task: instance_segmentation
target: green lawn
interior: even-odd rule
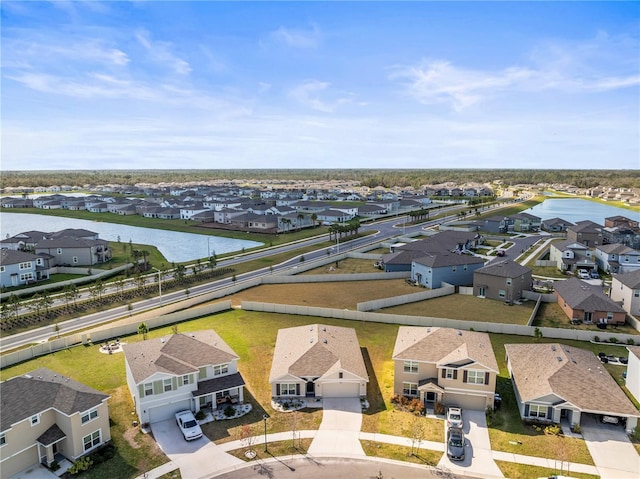
[[[587,331],[592,331],[595,337],[602,331],[594,324],[589,325],[585,324],[572,325],[569,319],[561,308],[557,303],[543,303],[542,302],[532,326],[571,329]],[[616,333],[634,335],[640,335],[639,331],[627,324],[613,328],[608,328],[605,332],[612,333]]]
[[[497,465],[506,478],[515,479],[549,478],[555,475],[570,475],[571,478],[580,479],[597,479],[601,476],[574,472],[574,471],[561,470],[557,470],[541,467],[502,461],[495,461]]]
[[[423,465],[436,466],[442,457],[443,452],[434,451],[420,448],[414,448],[413,455],[410,447],[396,445],[364,440],[360,440],[366,456],[391,459],[401,461],[410,462]]]

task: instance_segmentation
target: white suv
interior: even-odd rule
[[[579,269],[578,272],[578,277],[581,279],[590,279],[590,276],[587,270]]]

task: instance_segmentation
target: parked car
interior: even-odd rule
[[[460,427],[453,427],[448,429],[447,450],[447,454],[449,458],[453,461],[463,461],[465,457],[465,439],[463,431]]]
[[[590,275],[589,274],[586,270],[580,269],[578,271],[578,277],[581,279],[590,279]]]
[[[462,428],[463,425],[462,412],[461,408],[457,407],[450,407],[447,412],[447,416],[446,418],[448,427],[450,428],[453,427]]]
[[[203,434],[201,429],[198,423],[193,414],[190,410],[185,410],[175,413],[176,421],[186,441],[194,440],[200,438]]]
[[[505,250],[501,249],[499,249],[496,254],[499,257],[504,257],[506,253]]]
[[[613,416],[604,415],[601,417],[601,421],[602,423],[617,424],[619,423],[620,419],[619,417]]]
[[[599,275],[597,270],[593,269],[595,270],[591,270],[590,275],[591,278],[595,279],[599,279]]]

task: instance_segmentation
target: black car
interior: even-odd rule
[[[453,427],[448,429],[447,450],[447,454],[449,458],[453,461],[463,461],[465,457],[465,439],[463,431],[461,428]]]

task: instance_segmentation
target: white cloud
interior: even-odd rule
[[[291,97],[301,104],[314,110],[327,113],[333,112],[338,106],[352,102],[351,98],[343,96],[337,96],[329,90],[331,83],[314,80],[308,80],[293,88],[289,93]]]
[[[316,25],[313,25],[311,29],[300,29],[281,27],[269,34],[269,36],[274,42],[286,45],[295,48],[316,48],[320,43],[322,39],[322,34]]]
[[[176,73],[182,75],[187,75],[192,71],[190,64],[186,61],[171,52],[172,44],[168,42],[158,41],[152,41],[148,32],[144,30],[140,30],[135,35],[135,37],[138,41],[147,51],[152,61],[166,65]]]

